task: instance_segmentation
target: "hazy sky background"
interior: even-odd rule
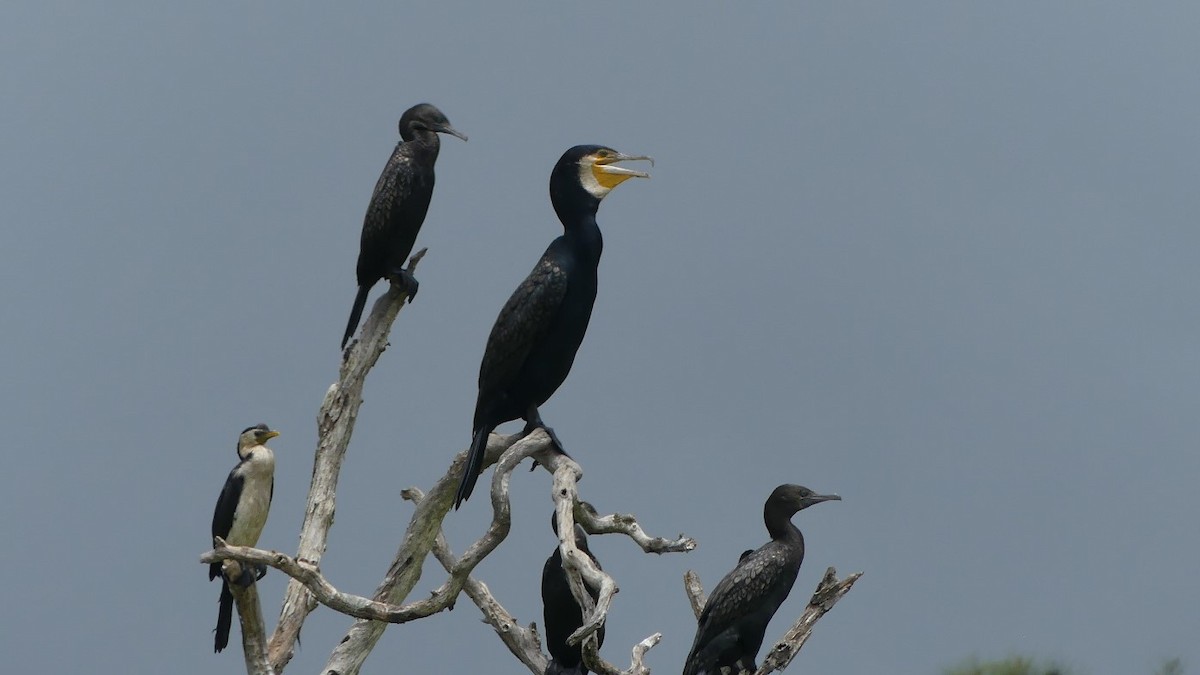
[[[710,589],[746,549],[765,542],[761,504],[775,484],[794,481],[845,498],[798,515],[810,549],[795,592],[767,633],[772,641],[799,612],[826,565],[866,576],[821,624],[794,666],[799,672],[925,675],[973,654],[988,658],[1018,652],[1059,659],[1093,675],[1138,675],[1177,655],[1199,669],[1196,501],[1200,327],[1198,79],[1200,6],[1193,2],[803,2],[791,3],[548,4],[534,9],[502,3],[106,3],[6,2],[0,9],[0,136],[6,467],[0,474],[6,587],[1,638],[8,673],[240,672],[239,653],[211,654],[218,591],[198,562],[240,429],[263,420],[280,429],[275,503],[261,545],[294,552],[311,470],[317,407],[337,368],[363,213],[405,107],[430,100],[471,140],[444,140],[433,204],[417,245],[428,246],[417,303],[404,311],[370,380],[343,475],[324,572],[341,590],[370,595],[389,564],[412,511],[398,491],[431,484],[469,439],[480,353],[497,311],[560,228],[546,198],[549,169],[569,145],[594,142],[657,158],[652,180],[621,185],[599,212],[606,241],[596,313],[572,374],[543,412],[586,471],[582,494],[604,511],[634,512],[652,534],[694,536],[701,546],[690,555],[645,556],[623,537],[595,537],[591,547],[622,587],[609,618],[606,658],[627,665],[629,647],[655,630],[666,637],[647,659],[656,674],[679,672],[695,628],[680,579],[692,567]],[[464,597],[453,612],[387,631],[365,673],[525,673]],[[548,474],[517,472],[512,537],[476,571],[521,622],[541,621],[538,575],[552,547]],[[316,673],[351,621],[322,607],[308,621],[291,673]],[[477,497],[446,521],[456,552],[484,529],[488,503]],[[276,618],[285,577],[274,572],[262,583],[268,624]],[[444,578],[434,562],[413,597],[421,597]]]

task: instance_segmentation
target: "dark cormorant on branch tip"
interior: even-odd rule
[[[717,675],[722,667],[730,667],[735,674],[739,669],[751,672],[758,670],[755,660],[769,622],[788,595],[797,577],[804,555],[804,540],[800,531],[790,520],[795,513],[816,503],[842,499],[836,495],[819,495],[799,485],[781,485],[775,489],[764,505],[764,518],[771,540],[756,550],[744,553],[737,566],[718,583],[702,610],[696,635],[683,671],[684,675]]]
[[[547,649],[552,657],[545,671],[545,675],[587,675],[589,671],[582,662],[582,645],[570,646],[566,639],[583,625],[583,614],[571,591],[566,572],[563,568],[560,548],[556,548],[544,565],[541,584]],[[574,530],[576,548],[585,554],[600,568],[597,558],[589,551],[586,533],[582,527],[576,524]],[[596,634],[598,649],[604,644],[605,628],[601,625]],[[586,585],[588,592],[594,601],[598,598],[600,588]],[[557,518],[555,514],[552,518],[552,529],[558,534]]]
[[[481,469],[488,436],[499,424],[520,418],[526,421],[525,433],[545,427],[559,450],[563,448],[551,429],[543,424],[538,410],[565,380],[586,331],[597,292],[597,270],[602,249],[602,236],[595,217],[601,200],[618,185],[631,177],[649,177],[647,173],[616,166],[616,162],[632,160],[653,160],[649,157],[624,155],[605,146],[580,145],[567,150],[553,168],[549,186],[552,205],[565,231],[549,245],[536,265],[503,306],[490,333],[480,367],[478,396],[474,416],[472,441],[467,462],[455,502],[456,510],[471,494]]]
[[[441,146],[437,133],[446,133],[466,141],[467,137],[453,128],[441,111],[429,103],[422,103],[407,110],[399,120],[399,130],[402,140],[395,147],[377,182],[363,224],[357,268],[358,290],[342,342],[343,349],[356,330],[371,287],[381,278],[388,278],[407,290],[410,299],[416,296],[418,285],[415,279],[404,267],[428,210],[435,181],[434,167]]]
[[[232,546],[256,546],[265,524],[273,494],[274,456],[272,450],[265,446],[266,441],[279,435],[264,423],[244,430],[239,437],[237,449],[239,462],[230,472],[216,504],[212,524],[212,537],[221,537]],[[215,631],[215,652],[221,652],[228,644],[232,617],[233,597],[228,587],[229,582],[222,574],[222,563],[211,563],[209,573],[210,581],[218,577],[222,577],[218,622]],[[242,565],[242,575],[233,581],[244,587],[265,575],[265,566],[252,572],[247,565]]]

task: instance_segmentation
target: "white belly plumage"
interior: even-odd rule
[[[255,546],[263,530],[270,507],[271,478],[247,475],[242,490],[242,497],[239,502],[227,540],[231,544],[241,546]]]

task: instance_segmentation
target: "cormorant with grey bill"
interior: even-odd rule
[[[357,267],[358,290],[341,345],[343,349],[358,326],[371,287],[381,278],[388,278],[406,289],[411,300],[417,294],[418,282],[404,267],[426,215],[430,203],[435,181],[434,167],[440,148],[438,133],[446,133],[466,141],[467,137],[453,128],[443,113],[431,104],[421,103],[407,110],[398,121],[401,140],[395,147],[376,184],[363,223]]]
[[[757,671],[756,657],[771,619],[788,595],[797,577],[805,553],[803,533],[789,520],[795,513],[819,502],[842,499],[836,495],[821,495],[799,485],[784,484],[776,488],[764,505],[764,521],[772,540],[756,550],[744,553],[735,568],[718,583],[703,608],[694,642],[685,662],[683,675],[719,675],[721,668],[730,667],[732,673]]]
[[[538,408],[547,401],[567,377],[588,325],[597,291],[597,271],[602,249],[602,236],[595,217],[601,201],[615,187],[631,177],[649,177],[647,173],[616,166],[617,161],[653,160],[646,156],[625,155],[605,146],[579,145],[564,152],[552,171],[549,187],[552,205],[564,229],[564,234],[553,240],[526,279],[521,283],[502,308],[488,338],[480,369],[471,447],[455,502],[456,509],[470,496],[481,470],[488,436],[499,424],[520,418],[526,420],[525,434],[541,426],[550,434],[558,451],[563,449],[553,431],[542,423]]]
[[[552,658],[543,674],[548,675],[588,675],[589,671],[582,661],[582,645],[570,646],[566,639],[583,625],[583,613],[571,591],[566,572],[563,568],[561,550],[557,546],[544,565],[541,582],[541,593],[543,602],[546,645]],[[599,569],[599,562],[589,549],[585,530],[577,524],[573,527],[576,548],[588,556]],[[604,644],[605,628],[602,624],[597,631],[597,650]],[[599,596],[599,588],[588,585],[585,579],[585,585],[594,602]],[[552,528],[557,536],[558,530],[556,514],[552,519]]]
[[[221,538],[231,545],[252,547],[256,545],[265,524],[273,495],[273,482],[275,463],[273,451],[264,444],[280,434],[263,423],[246,429],[240,434],[237,447],[239,463],[230,471],[215,507],[212,524],[212,536]],[[228,644],[232,618],[233,596],[229,589],[230,580],[222,575],[222,563],[211,563],[209,573],[210,580],[222,576],[218,621],[215,631],[215,652],[221,652]],[[253,571],[243,563],[240,578],[231,580],[245,588],[265,574],[265,566]]]

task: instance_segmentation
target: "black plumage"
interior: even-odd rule
[[[771,540],[756,550],[743,553],[736,567],[717,584],[702,610],[696,635],[683,670],[684,675],[718,675],[722,667],[753,672],[757,670],[756,658],[770,620],[789,594],[804,558],[804,537],[790,519],[798,511],[820,502],[841,499],[836,495],[819,495],[800,485],[781,485],[773,491],[764,506],[764,518]]]
[[[455,503],[456,508],[469,497],[480,474],[488,436],[499,424],[522,417],[526,422],[525,432],[545,427],[561,451],[561,446],[553,432],[543,424],[538,410],[566,379],[588,326],[597,291],[597,271],[602,249],[602,236],[595,217],[601,200],[616,186],[630,177],[649,177],[646,173],[615,166],[614,162],[650,158],[641,156],[628,156],[603,146],[587,145],[574,147],[565,152],[554,167],[550,180],[550,199],[565,233],[552,241],[537,264],[504,305],[490,333],[481,363],[470,451]]]
[[[428,103],[422,103],[407,110],[400,119],[398,127],[402,140],[396,145],[375,186],[363,223],[357,267],[358,290],[342,342],[343,349],[356,330],[371,287],[381,278],[388,278],[405,287],[411,299],[417,293],[418,283],[404,267],[430,205],[435,179],[434,167],[440,150],[439,133],[447,133],[466,141],[466,136],[454,129],[440,110]]]
[[[220,537],[230,545],[255,547],[265,524],[273,496],[274,454],[264,445],[266,441],[279,435],[263,423],[246,429],[240,434],[237,448],[239,463],[230,471],[214,509],[211,532],[213,537]],[[221,563],[211,563],[208,579],[222,578],[218,619],[215,635],[214,651],[220,652],[227,646],[232,622],[233,597],[228,585],[230,581],[223,577]],[[265,567],[252,571],[243,565],[242,574],[234,582],[246,586],[265,574]]]
[[[583,614],[571,591],[566,572],[563,568],[560,548],[556,547],[544,565],[541,582],[541,590],[547,649],[552,657],[545,671],[545,675],[587,675],[589,671],[582,662],[582,645],[570,646],[566,639],[583,625]],[[584,553],[600,568],[599,563],[588,547],[586,532],[578,525],[574,525],[575,547]],[[605,628],[602,624],[596,632],[598,649],[604,644]],[[586,585],[588,592],[594,601],[599,597],[599,588]],[[552,517],[552,529],[558,534],[557,519]]]

